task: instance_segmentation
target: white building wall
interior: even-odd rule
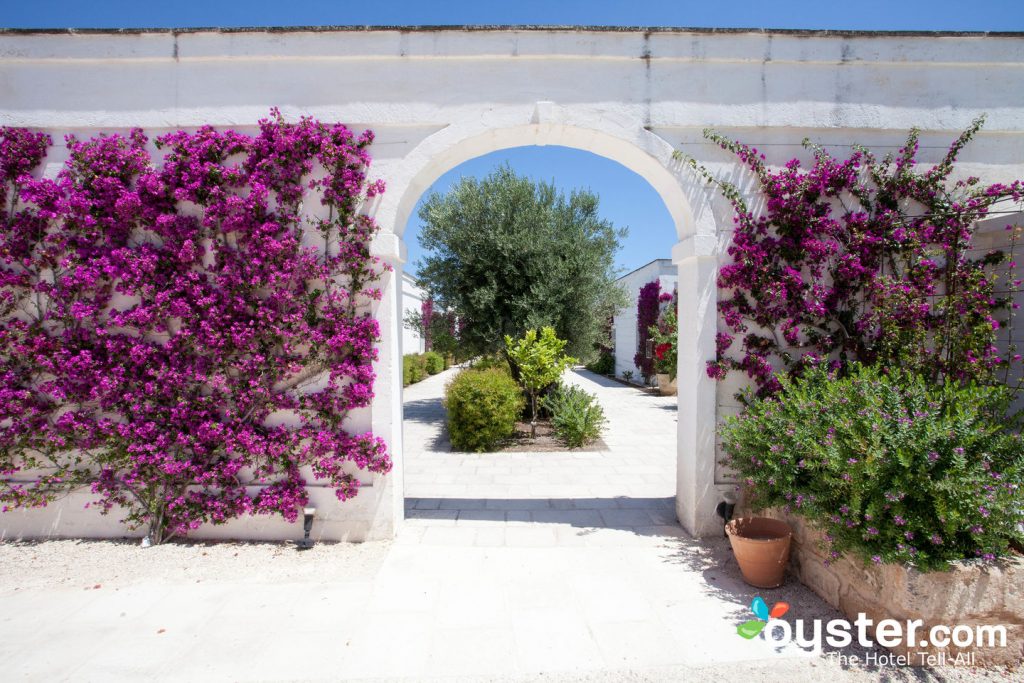
[[[410,313],[421,312],[422,303],[426,297],[425,291],[417,285],[414,277],[407,273],[403,273],[402,286],[402,314],[403,322]],[[402,354],[424,353],[425,349],[425,344],[424,340],[418,331],[411,329],[402,324]]]
[[[613,318],[613,331],[615,366],[615,375],[622,378],[623,372],[629,371],[633,373],[632,381],[639,383],[642,379],[639,369],[633,361],[638,349],[637,303],[640,290],[648,283],[656,280],[660,281],[661,291],[670,293],[675,289],[677,281],[676,268],[670,258],[655,260],[619,278],[617,282],[626,289],[629,304]]]
[[[86,135],[141,126],[151,135],[204,124],[249,129],[275,105],[290,120],[305,114],[376,131],[374,175],[387,181],[388,191],[366,209],[383,227],[372,251],[397,269],[383,280],[385,297],[374,307],[383,330],[373,408],[351,416],[348,426],[355,431],[371,428],[389,444],[396,466],[390,475],[369,480],[360,501],[320,509],[313,533],[329,538],[388,538],[402,519],[401,272],[405,251],[401,236],[418,198],[442,173],[475,156],[511,146],[557,144],[587,150],[619,162],[645,178],[660,195],[675,222],[680,241],[672,251],[680,288],[678,516],[691,533],[721,533],[713,508],[728,485],[715,472],[715,420],[740,408],[733,397],[742,377],[718,384],[706,377],[705,363],[714,357],[718,271],[731,237],[732,207],[672,155],[689,154],[714,173],[735,181],[756,207],[753,182],[732,156],[705,141],[700,131],[709,126],[763,150],[770,166],[810,156],[799,144],[805,136],[840,154],[855,142],[884,151],[899,148],[909,127],[921,128],[921,161],[931,163],[942,157],[951,140],[979,114],[988,113],[986,128],[962,154],[959,172],[996,183],[1024,177],[1024,36],[989,34],[881,34],[848,32],[453,28],[449,29],[205,30],[30,32],[0,31],[0,124],[45,128],[57,142],[49,161],[59,163],[64,133]],[[70,503],[0,516],[0,534],[112,535],[118,532],[115,514],[105,518]],[[296,536],[293,527],[259,520],[239,520],[199,535],[226,534],[240,538]]]

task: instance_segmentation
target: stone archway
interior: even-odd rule
[[[406,251],[401,236],[419,197],[444,173],[463,162],[493,151],[514,147],[551,144],[585,150],[620,163],[645,179],[661,197],[674,222],[679,241],[671,256],[679,269],[680,317],[676,514],[684,529],[697,536],[717,531],[713,509],[719,497],[714,482],[716,402],[716,385],[704,372],[705,361],[714,357],[717,295],[716,227],[709,211],[696,222],[688,198],[697,194],[687,170],[673,158],[673,146],[635,121],[621,120],[602,112],[565,110],[550,102],[537,102],[530,121],[516,125],[495,116],[449,126],[424,139],[389,176],[388,192],[374,214],[382,226],[394,229],[382,238],[389,242],[381,251],[396,269],[391,288],[398,288]],[[402,453],[401,374],[393,371],[386,380],[391,412],[386,418],[396,453]],[[393,315],[391,342],[384,351],[393,360],[381,359],[381,364],[400,368],[401,315]],[[396,519],[401,517],[403,463],[401,457],[396,459],[395,503]],[[399,312],[401,291],[391,291],[388,304]]]

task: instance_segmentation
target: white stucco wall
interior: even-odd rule
[[[661,292],[673,292],[677,282],[676,269],[670,258],[654,260],[619,278],[617,282],[625,288],[630,303],[613,318],[613,331],[615,366],[615,375],[621,378],[623,371],[633,371],[633,382],[643,381],[639,369],[633,361],[638,349],[637,302],[640,289],[648,283],[656,280],[660,282]]]
[[[65,132],[84,134],[142,126],[153,136],[169,129],[207,124],[248,127],[277,105],[287,118],[306,114],[377,131],[374,173],[388,182],[388,193],[367,209],[384,227],[373,250],[397,268],[384,282],[386,297],[374,310],[383,325],[375,403],[368,414],[355,416],[353,427],[369,426],[389,443],[396,463],[392,475],[373,478],[362,502],[325,508],[314,528],[333,538],[388,537],[402,518],[401,345],[401,266],[406,254],[401,236],[417,199],[442,173],[471,157],[510,146],[556,144],[588,150],[619,162],[644,177],[660,195],[676,224],[680,243],[673,249],[680,294],[678,516],[693,533],[721,533],[712,510],[727,486],[715,472],[715,426],[717,417],[735,411],[736,379],[719,385],[706,377],[705,362],[713,357],[717,321],[715,276],[732,231],[730,207],[671,156],[678,149],[749,190],[750,184],[731,157],[703,140],[700,130],[709,126],[759,147],[773,165],[806,154],[798,145],[805,136],[840,151],[855,142],[882,149],[897,148],[910,126],[922,128],[922,161],[934,161],[975,116],[988,112],[987,128],[962,155],[961,171],[991,182],[1024,177],[1024,36],[671,30],[494,29],[306,30],[0,33],[0,124],[46,128],[58,141]],[[0,517],[3,533],[116,534],[117,525],[69,505]],[[213,532],[241,537],[289,537],[296,533],[261,520],[240,520]]]
[[[421,307],[426,295],[423,289],[416,284],[415,278],[407,273],[403,273],[402,286],[402,320],[411,313],[421,312]],[[419,332],[408,328],[402,324],[402,354],[421,353],[425,351],[425,343]]]

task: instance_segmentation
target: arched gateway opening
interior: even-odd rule
[[[556,145],[588,151],[616,162],[639,175],[657,192],[672,217],[678,242],[672,251],[672,260],[678,271],[679,310],[678,413],[675,501],[675,515],[683,527],[692,534],[703,535],[718,529],[713,510],[720,496],[714,484],[716,400],[716,385],[705,373],[705,362],[715,356],[716,299],[714,251],[716,240],[710,215],[697,224],[691,211],[691,197],[703,196],[681,164],[673,159],[671,144],[639,126],[622,126],[598,117],[588,124],[550,121],[553,104],[537,103],[531,124],[488,128],[483,122],[445,128],[425,139],[405,157],[399,169],[390,175],[388,191],[376,214],[381,226],[394,226],[394,232],[384,237],[393,241],[380,249],[395,268],[392,290],[385,305],[394,309],[392,334],[382,350],[380,366],[394,369],[387,377],[382,376],[378,396],[387,390],[391,416],[375,416],[375,429],[388,428],[396,455],[406,452],[402,445],[401,312],[401,280],[407,251],[401,236],[419,199],[441,175],[464,162],[491,152],[514,147]],[[404,494],[404,463],[400,454],[394,465],[395,519],[401,519]]]

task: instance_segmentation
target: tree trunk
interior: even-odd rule
[[[531,409],[532,413],[531,418],[531,439],[535,439],[536,437],[537,416],[536,397],[536,392],[531,392]]]

